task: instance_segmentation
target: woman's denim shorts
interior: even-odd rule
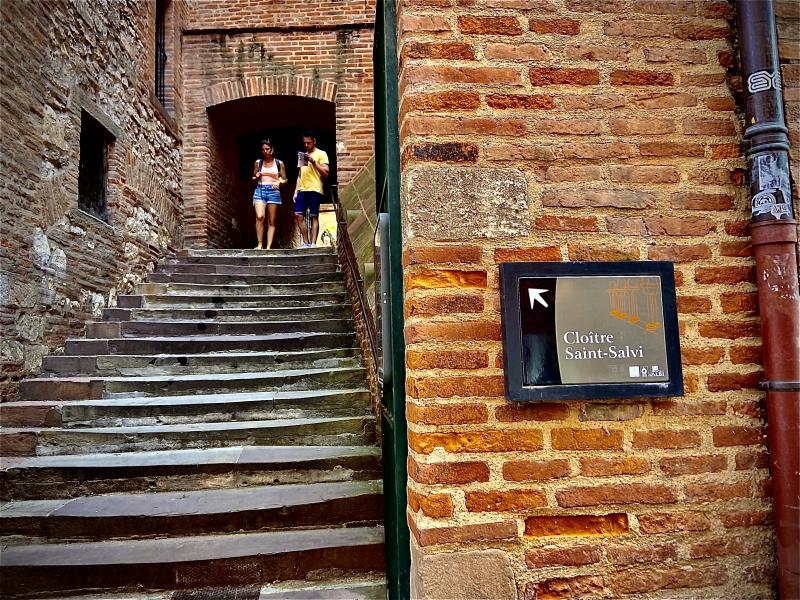
[[[268,204],[280,204],[282,203],[280,191],[272,188],[272,184],[266,184],[264,185],[257,185],[253,197],[253,204],[260,202]]]

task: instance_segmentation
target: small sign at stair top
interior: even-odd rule
[[[663,396],[683,396],[673,264],[668,262],[516,263],[500,264],[503,344],[506,398],[515,401]]]

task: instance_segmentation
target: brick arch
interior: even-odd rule
[[[206,89],[205,94],[206,108],[231,101],[250,97],[274,95],[286,95],[320,99],[325,101],[334,102],[337,91],[337,84],[331,81],[315,79],[303,76],[283,75],[285,76],[259,77],[253,77],[216,84]]]

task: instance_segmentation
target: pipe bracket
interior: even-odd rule
[[[786,391],[790,392],[795,391],[800,391],[800,381],[768,381],[764,380],[759,382],[759,388],[768,391]]]

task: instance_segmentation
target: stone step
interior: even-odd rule
[[[98,400],[56,401],[19,401],[0,404],[0,416],[5,427],[105,427],[188,423],[269,420],[269,419],[359,415],[368,413],[370,404],[369,391],[363,388],[321,390],[177,395],[156,397],[139,395]]]
[[[170,307],[148,308],[109,308],[103,310],[103,321],[126,321],[130,320],[141,321],[184,320],[213,320],[221,322],[252,321],[318,320],[324,318],[350,318],[352,313],[349,305],[343,304],[332,304],[323,306],[301,307],[266,306],[245,308],[234,307],[228,308],[178,308]]]
[[[234,446],[230,447],[178,450],[21,457],[3,457],[0,469],[0,499],[47,499],[123,492],[168,491],[209,489],[324,481],[341,481],[375,479],[380,477],[380,449],[373,446]]]
[[[165,425],[76,428],[8,429],[3,430],[4,435],[25,434],[34,434],[36,438],[35,454],[40,455],[128,452],[198,448],[213,448],[244,445],[322,445],[337,446],[368,445],[373,443],[375,438],[374,416],[365,416],[286,419],[251,421],[196,423]]]
[[[351,574],[384,570],[382,527],[354,527],[182,537],[59,544],[33,544],[8,547],[3,550],[0,584],[0,595],[34,598],[52,592],[74,593],[86,590],[111,590],[136,589],[140,591],[235,584],[232,577],[238,574],[243,585],[301,578],[312,571],[337,569]]]
[[[335,249],[328,247],[315,247],[313,248],[295,248],[263,250],[243,249],[180,249],[175,254],[176,258],[190,257],[203,258],[221,257],[241,259],[263,258],[270,259],[275,259],[289,257],[317,260],[321,257],[330,256],[336,258]]]
[[[332,265],[338,266],[338,257],[334,254],[309,254],[303,255],[296,253],[291,255],[270,254],[239,256],[232,255],[226,256],[172,256],[164,260],[161,264],[168,265],[208,265],[254,267],[304,267],[309,266]]]
[[[287,309],[292,308],[311,308],[342,304],[346,302],[346,295],[344,290],[338,292],[330,293],[299,294],[291,295],[226,295],[168,294],[132,295],[118,296],[118,307],[123,308],[186,308],[190,309],[255,308],[263,308],[278,307]]]
[[[383,600],[387,599],[386,582],[382,575],[368,578],[344,578],[338,581],[289,581],[266,585],[262,589],[257,600]]]
[[[308,527],[373,525],[382,519],[382,489],[380,481],[342,481],[169,492],[134,494],[121,493],[61,499],[15,501],[0,505],[0,536],[24,536],[57,540],[135,538],[226,533]]]
[[[100,399],[113,394],[125,394],[136,393],[141,396],[172,395],[188,392],[200,393],[213,392],[288,390],[305,390],[329,388],[340,389],[358,385],[366,380],[366,371],[360,367],[344,368],[299,369],[268,372],[220,373],[214,374],[203,373],[171,376],[167,375],[130,376],[126,377],[58,377],[30,378],[20,382],[20,399],[25,400],[79,400]]]
[[[309,332],[318,333],[328,332],[341,333],[354,331],[352,319],[338,319],[328,318],[315,320],[306,319],[279,321],[233,321],[193,320],[124,321],[120,322],[100,321],[86,323],[86,338],[97,338],[136,337],[153,335],[166,336],[217,335],[267,335],[273,333]]]
[[[261,276],[268,275],[291,275],[313,273],[333,273],[338,271],[338,264],[334,261],[313,263],[289,264],[285,265],[279,264],[243,264],[195,263],[179,262],[173,259],[159,264],[154,272],[159,273],[210,274],[240,274]]]
[[[301,299],[300,296],[324,293],[343,293],[345,289],[343,281],[334,282],[255,284],[251,285],[241,284],[221,284],[177,283],[140,283],[136,285],[137,294],[152,295],[161,295],[165,294],[180,295],[219,296],[282,296],[286,295]]]
[[[228,352],[193,354],[127,355],[75,356],[58,355],[46,356],[43,360],[43,375],[50,373],[60,375],[81,375],[122,376],[167,374],[172,375],[199,373],[229,373],[255,371],[269,371],[291,369],[351,367],[361,366],[360,352],[355,348],[320,349],[285,352]]]
[[[355,338],[353,333],[278,333],[269,335],[201,335],[178,337],[160,336],[154,337],[96,339],[66,339],[64,350],[66,355],[76,356],[119,354],[134,355],[149,355],[171,353],[201,354],[212,352],[252,352],[275,351],[292,351],[355,347]]]
[[[335,271],[324,272],[272,274],[259,275],[250,273],[242,274],[219,274],[185,273],[181,272],[173,273],[150,273],[145,280],[150,283],[177,283],[194,284],[210,286],[229,285],[245,285],[250,286],[254,285],[297,284],[322,284],[343,281],[343,274]]]

